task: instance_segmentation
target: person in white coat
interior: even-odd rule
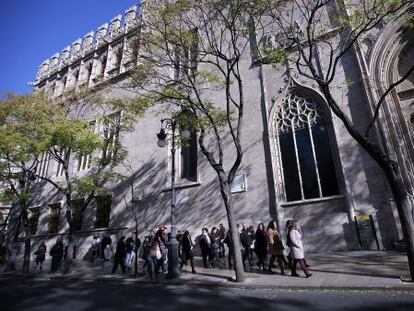
[[[312,275],[308,269],[307,268],[304,259],[304,253],[302,241],[302,235],[299,227],[296,221],[292,221],[291,229],[289,233],[290,241],[291,245],[290,246],[293,258],[292,270],[292,276],[294,276],[298,277],[299,275],[296,271],[297,262],[298,263],[305,274],[307,278],[311,276]]]

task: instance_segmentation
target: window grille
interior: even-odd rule
[[[59,203],[55,203],[57,204],[53,204],[49,205],[49,220],[48,224],[49,228],[48,227],[49,234],[51,234],[58,233],[59,229],[60,217],[61,204]]]
[[[99,196],[97,197],[96,198],[96,213],[95,228],[108,228],[109,226],[110,219],[111,201],[111,196]]]

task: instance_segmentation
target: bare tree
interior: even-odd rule
[[[324,96],[330,109],[342,122],[349,133],[358,143],[378,164],[384,172],[395,200],[406,244],[411,279],[414,280],[414,240],[413,199],[413,185],[406,183],[404,176],[404,169],[398,161],[387,151],[373,131],[374,126],[377,125],[379,113],[387,97],[394,91],[397,86],[407,79],[414,71],[414,65],[406,69],[401,78],[387,86],[374,105],[372,117],[364,132],[358,129],[333,94],[333,88],[337,87],[336,77],[341,69],[341,61],[350,54],[363,36],[367,34],[384,21],[392,21],[405,16],[410,17],[409,9],[413,7],[413,1],[396,1],[372,0],[359,1],[307,0],[295,0],[275,7],[267,12],[267,16],[272,20],[272,24],[278,33],[279,47],[265,49],[263,60],[268,62],[279,63],[286,61],[293,66],[299,75],[315,82]],[[332,33],[328,21],[328,13],[333,7],[337,15],[331,18],[338,28]]]
[[[154,104],[163,104],[181,126],[198,132],[198,145],[217,175],[230,229],[234,243],[235,270],[237,282],[243,282],[245,277],[241,256],[241,251],[230,187],[243,159],[243,149],[242,145],[245,102],[244,90],[246,81],[242,68],[242,57],[249,49],[249,23],[253,14],[258,18],[265,5],[257,5],[250,1],[187,0],[183,1],[171,1],[165,0],[154,3],[149,1],[143,5],[142,26],[138,35],[137,46],[139,65],[132,76],[129,87],[137,93],[140,100]]]

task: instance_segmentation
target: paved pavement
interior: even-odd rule
[[[42,272],[34,272],[27,276],[34,280],[44,280],[57,279],[102,281],[107,280],[111,281],[121,279],[125,282],[160,283],[166,283],[172,285],[185,285],[189,284],[218,287],[264,288],[311,289],[393,289],[414,291],[414,283],[401,282],[400,275],[408,275],[407,259],[405,254],[395,252],[375,251],[348,252],[319,254],[309,254],[306,261],[311,265],[310,269],[313,274],[311,278],[305,278],[302,271],[298,270],[302,277],[292,277],[287,269],[287,275],[281,276],[278,268],[274,268],[275,274],[265,273],[254,267],[247,267],[246,280],[243,284],[234,282],[234,271],[227,269],[207,269],[196,266],[197,274],[191,274],[190,267],[185,267],[179,279],[173,280],[167,280],[162,277],[153,281],[141,274],[135,279],[128,273],[124,275],[119,271],[115,275],[111,274],[112,263],[108,262],[91,264],[83,261],[77,261],[71,275],[53,274]],[[0,278],[6,278],[16,277],[16,274],[1,274]],[[195,261],[200,265],[200,258]]]

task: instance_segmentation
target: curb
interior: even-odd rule
[[[148,284],[155,285],[194,286],[194,285],[205,288],[223,288],[261,290],[269,289],[280,290],[306,290],[313,291],[317,290],[344,291],[399,291],[414,292],[414,283],[403,283],[399,285],[387,286],[344,286],[340,285],[336,286],[328,285],[270,285],[237,283],[229,278],[228,280],[220,282],[216,282],[209,280],[184,280],[186,279],[176,280],[160,279],[156,280],[144,279],[141,274],[139,278],[117,276],[107,277],[89,278],[75,275],[71,276],[55,275],[57,276],[43,276],[15,274],[9,275],[0,274],[1,277],[6,276],[18,278],[23,278],[41,282],[59,281],[63,281],[108,282]]]

